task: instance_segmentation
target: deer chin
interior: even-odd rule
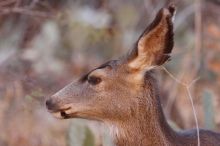
[[[58,112],[53,112],[51,113],[54,117],[59,119],[63,119],[62,115],[61,117],[61,112],[60,111]]]

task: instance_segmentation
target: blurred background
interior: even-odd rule
[[[82,74],[110,59],[120,56],[133,47],[134,44],[138,37],[144,29],[153,19],[157,11],[170,1],[154,0],[78,0],[1,0],[0,3],[0,146],[113,146],[112,141],[108,134],[108,129],[102,124],[79,119],[63,120],[58,120],[52,117],[47,111],[44,105],[45,97],[50,96],[67,84],[76,79]],[[175,45],[172,56],[172,60],[164,66],[176,77],[184,83],[189,83],[199,77],[199,80],[192,85],[190,89],[193,99],[199,122],[199,127],[220,131],[220,0],[176,0],[175,2],[178,8],[175,21]],[[195,122],[189,98],[188,98],[186,89],[161,70],[158,76],[160,83],[161,92],[164,111],[171,125],[177,129],[184,129],[195,128]]]

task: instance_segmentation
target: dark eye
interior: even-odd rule
[[[88,83],[92,85],[96,85],[100,83],[102,81],[101,78],[93,76],[89,76],[87,80],[88,80]]]

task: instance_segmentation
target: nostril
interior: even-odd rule
[[[46,105],[47,109],[51,110],[54,109],[55,105],[56,104],[54,104],[52,99],[48,99],[47,101],[46,99]]]

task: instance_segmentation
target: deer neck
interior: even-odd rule
[[[153,146],[151,145],[157,146],[166,145],[170,145],[171,141],[173,137],[177,137],[176,133],[171,129],[163,115],[153,117],[149,117],[149,116],[146,111],[145,115],[140,115],[140,117],[136,117],[135,119],[129,120],[125,122],[119,123],[116,124],[111,126],[111,133],[115,142],[116,146],[135,146],[133,145],[142,146]],[[157,113],[158,111],[154,113],[156,114],[163,114],[161,113]]]
[[[138,102],[136,107],[137,108],[132,110],[136,110],[135,114],[129,119],[125,121],[121,122],[117,122],[111,125],[111,133],[115,142],[116,146],[150,146],[173,145],[171,144],[175,142],[173,141],[179,139],[179,135],[169,126],[163,113],[162,107],[160,103],[159,97],[160,96],[153,93],[146,93],[146,97],[141,97],[139,98],[143,98],[143,100],[139,100],[139,104]],[[149,99],[148,100],[144,102],[144,99],[145,99]],[[135,103],[134,106],[135,108]]]

